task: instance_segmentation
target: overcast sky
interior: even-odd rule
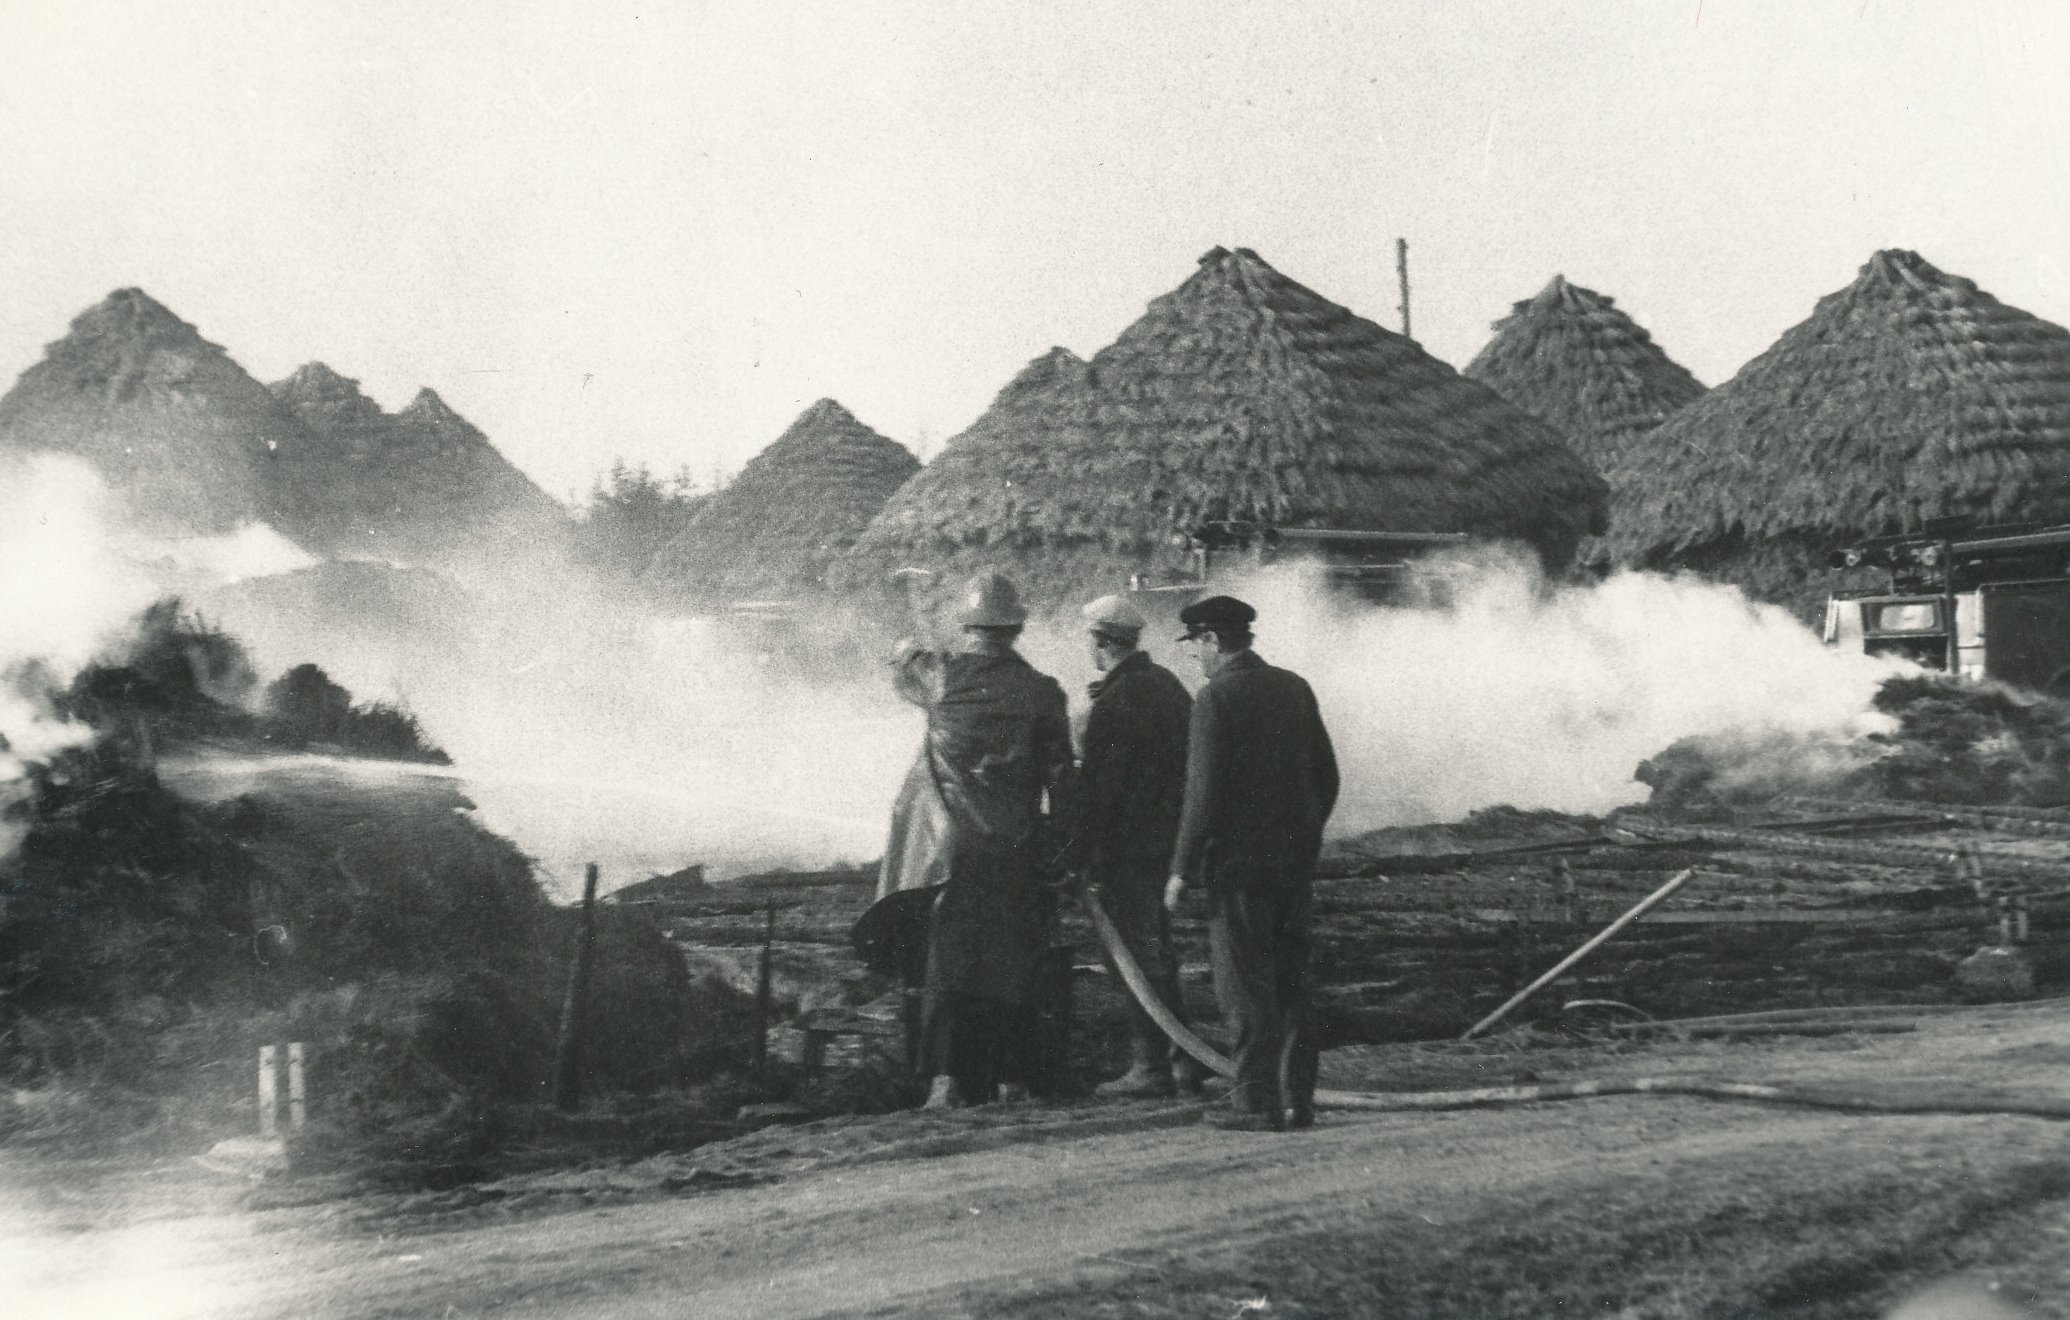
[[[618,455],[699,474],[736,468],[817,396],[832,395],[893,439],[930,449],[971,421],[1019,366],[1053,344],[1095,351],[1217,244],[1253,247],[1281,270],[1382,324],[1396,325],[1393,239],[1410,240],[1417,338],[1457,366],[1485,343],[1490,322],[1557,272],[1614,296],[1707,383],[1722,381],[1883,246],[1910,246],[2018,306],[2070,323],[2070,6],[2055,0],[1734,0],[1274,3],[655,3],[483,0],[434,4],[0,1],[0,216],[0,384],[31,363],[76,314],[117,286],[141,285],[267,381],[322,358],[392,408],[431,385],[551,491],[566,496]]]

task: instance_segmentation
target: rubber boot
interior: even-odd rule
[[[937,1075],[933,1078],[930,1092],[922,1108],[928,1111],[942,1111],[964,1108],[966,1103],[952,1075]]]

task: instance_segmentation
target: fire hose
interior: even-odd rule
[[[1674,1095],[1887,1114],[2009,1114],[2070,1120],[2070,1099],[1980,1095],[1973,1091],[1901,1095],[1871,1093],[1847,1087],[1808,1087],[1674,1077],[1642,1077],[1428,1092],[1388,1093],[1318,1089],[1312,1098],[1318,1108],[1375,1112],[1435,1111],[1620,1095]],[[1085,888],[1085,906],[1101,944],[1136,1002],[1176,1046],[1223,1078],[1234,1078],[1232,1061],[1199,1037],[1161,1000],[1107,912],[1096,885]]]

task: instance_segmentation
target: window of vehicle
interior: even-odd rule
[[[1913,633],[1938,631],[1940,627],[1939,601],[1912,601],[1875,604],[1868,608],[1870,631],[1885,633]]]

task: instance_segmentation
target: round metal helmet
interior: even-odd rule
[[[972,577],[966,587],[965,602],[957,620],[962,627],[1017,626],[1025,622],[1027,613],[1021,602],[1018,589],[1010,578],[995,570],[987,570]]]

